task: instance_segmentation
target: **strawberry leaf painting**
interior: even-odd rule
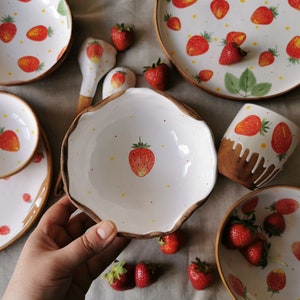
[[[225,74],[224,81],[225,86],[228,92],[232,94],[238,94],[245,98],[252,96],[257,97],[261,97],[267,95],[271,89],[273,83],[263,82],[258,84],[254,73],[247,67],[244,72],[238,77],[228,72]]]

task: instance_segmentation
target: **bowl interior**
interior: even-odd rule
[[[70,44],[72,28],[72,19],[70,10],[65,0],[55,0],[51,1],[1,1],[0,4],[0,63],[1,67],[0,78],[0,84],[7,85],[18,84],[35,80],[49,72],[57,63],[61,58]]]
[[[39,137],[39,125],[35,114],[26,102],[14,95],[6,93],[0,93],[0,157],[1,168],[0,169],[0,178],[6,177],[15,173],[20,170],[26,165],[28,164],[34,153],[38,145]]]
[[[274,186],[255,191],[248,194],[236,203],[229,211],[218,233],[216,249],[216,255],[219,272],[225,286],[231,295],[237,299],[268,299],[297,299],[300,293],[298,282],[300,274],[299,262],[300,258],[300,240],[299,236],[300,212],[299,208],[300,202],[300,188],[281,186]],[[273,203],[277,203],[277,210],[283,213],[286,224],[286,228],[282,235],[278,237],[268,237],[270,248],[268,256],[268,262],[265,268],[257,267],[249,264],[239,251],[226,248],[221,241],[223,233],[224,227],[230,215],[237,214],[242,218],[248,207],[252,206],[256,219],[256,224],[262,225],[265,217],[272,212],[269,208]],[[278,291],[274,284],[277,283],[285,277],[286,283],[283,288],[278,286]],[[267,277],[273,277],[269,274],[281,274],[279,278],[273,275],[275,283],[270,280],[267,281]]]
[[[119,231],[131,235],[147,235],[156,232],[169,232],[190,214],[189,210],[194,210],[197,205],[208,196],[214,186],[216,178],[216,156],[213,138],[210,130],[204,121],[192,117],[185,111],[181,110],[178,102],[163,95],[146,88],[131,88],[116,98],[102,103],[90,111],[81,115],[70,131],[65,144],[67,148],[66,155],[66,161],[63,173],[67,174],[67,189],[72,198],[95,213],[101,219],[111,219],[116,223]]]

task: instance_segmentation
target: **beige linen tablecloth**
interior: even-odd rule
[[[14,87],[0,87],[0,90],[14,93],[25,99],[32,107],[37,114],[50,143],[52,150],[54,167],[53,184],[59,170],[60,148],[63,137],[71,122],[75,113],[82,78],[77,61],[77,57],[80,45],[89,36],[105,40],[110,42],[110,27],[116,23],[123,22],[136,25],[136,41],[133,47],[124,53],[117,55],[117,66],[126,66],[134,71],[137,76],[137,87],[148,87],[143,77],[143,66],[150,65],[158,59],[167,60],[157,40],[153,18],[154,14],[154,0],[68,0],[74,17],[74,44],[68,57],[61,67],[48,77],[30,85]],[[190,237],[188,245],[177,254],[169,256],[161,253],[158,246],[157,239],[143,240],[133,240],[126,250],[118,257],[135,263],[141,260],[149,260],[158,262],[166,266],[166,271],[158,281],[149,288],[141,289],[136,288],[125,292],[117,292],[112,290],[104,280],[99,277],[93,284],[86,298],[90,300],[103,299],[138,299],[171,299],[175,300],[190,299],[213,300],[217,299],[224,300],[231,298],[224,287],[219,277],[211,288],[204,291],[197,291],[192,288],[187,276],[187,266],[197,256],[215,265],[215,240],[218,227],[228,208],[249,190],[234,183],[219,175],[215,188],[205,204],[200,208],[184,223],[183,227],[188,233]],[[236,113],[244,103],[240,101],[234,101],[223,99],[207,93],[187,83],[172,66],[172,83],[168,93],[196,110],[212,129],[217,147],[224,132]],[[279,97],[263,101],[256,101],[256,103],[265,106],[286,116],[296,123],[300,121],[300,92],[299,88]],[[0,295],[2,295],[9,280],[22,247],[30,232],[0,253]],[[285,169],[270,184],[283,184],[300,186],[300,156],[298,147]],[[102,82],[100,82],[94,101],[102,100]],[[57,200],[51,191],[47,208]]]

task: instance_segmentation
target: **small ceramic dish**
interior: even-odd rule
[[[219,272],[223,282],[233,299],[285,299],[298,299],[300,292],[298,281],[300,274],[299,261],[300,263],[300,241],[299,234],[300,212],[300,188],[285,186],[272,186],[251,192],[244,196],[231,207],[222,222],[217,235],[216,244],[216,259]],[[260,233],[270,246],[267,256],[267,263],[265,267],[251,265],[238,249],[232,249],[224,244],[226,228],[229,219],[233,216],[237,216],[240,218],[247,218],[252,212],[255,217],[255,224],[262,227]],[[285,229],[280,236],[270,236],[265,232],[263,224],[266,217],[272,213],[270,207],[283,215],[285,225]]]
[[[32,82],[45,76],[54,70],[62,63],[68,52],[71,46],[72,28],[72,16],[68,5],[65,0],[41,1],[1,1],[0,6],[0,63],[1,67],[0,80],[0,85],[14,85]]]
[[[190,216],[193,211],[203,203],[213,189],[217,174],[217,160],[213,137],[211,131],[205,122],[194,111],[167,95],[147,88],[131,88],[120,93],[112,95],[93,107],[89,108],[76,118],[67,133],[63,143],[62,152],[62,172],[65,189],[75,204],[90,214],[96,221],[107,219],[114,221],[118,227],[119,235],[135,238],[148,238],[174,231]]]
[[[34,154],[39,142],[39,123],[35,114],[26,102],[20,98],[12,94],[0,92],[0,167],[0,178],[2,178],[13,175],[25,167],[30,161]]]

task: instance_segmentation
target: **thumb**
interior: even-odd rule
[[[99,253],[107,247],[114,239],[116,237],[117,231],[116,227],[114,223],[110,221],[102,221],[92,227],[84,234],[63,248],[59,250],[60,254],[57,256],[61,258],[61,262],[67,269],[71,270],[75,268],[95,255]]]

